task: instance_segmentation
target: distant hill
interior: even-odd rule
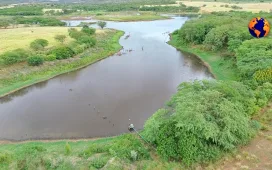
[[[27,3],[38,3],[47,2],[68,3],[99,3],[116,2],[123,2],[136,1],[138,0],[0,0],[0,3],[1,5],[6,4],[10,4]]]

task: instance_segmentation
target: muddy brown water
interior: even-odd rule
[[[52,79],[26,88],[0,99],[0,140],[52,139],[102,137],[116,135],[127,132],[128,126],[131,122],[135,125],[136,129],[142,129],[145,121],[157,110],[164,106],[165,102],[176,92],[177,87],[181,82],[190,81],[197,79],[208,79],[212,77],[207,68],[194,56],[178,51],[174,48],[166,43],[169,39],[168,33],[180,28],[187,18],[181,17],[176,17],[170,20],[142,22],[108,22],[108,27],[126,31],[126,34],[120,39],[120,43],[124,48],[121,52],[122,56],[115,55],[80,70],[61,75]],[[81,21],[69,21],[71,25],[76,25]],[[126,39],[127,34],[131,36]]]

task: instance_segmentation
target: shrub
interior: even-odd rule
[[[67,31],[69,32],[69,36],[72,38],[77,40],[81,37],[87,35],[83,32],[79,31],[78,30],[74,28],[71,28]]]
[[[117,157],[122,159],[129,160],[133,161],[133,157],[131,157],[131,151],[137,152],[137,160],[146,159],[150,158],[149,152],[139,140],[138,138],[131,134],[126,134],[124,135],[123,135],[115,141],[113,143],[109,150],[110,154]]]
[[[103,29],[105,26],[106,28],[107,23],[103,21],[98,21],[97,24],[99,27]]]
[[[12,155],[6,152],[0,152],[0,164],[9,164],[12,160]]]
[[[255,72],[253,76],[255,80],[257,80],[259,82],[272,82],[272,65],[270,69],[263,70],[259,70],[256,72]]]
[[[7,65],[9,65],[21,62],[26,61],[27,57],[29,56],[28,52],[22,49],[17,49],[9,52],[7,52],[2,55],[1,56],[2,60],[3,58],[3,63]]]
[[[189,165],[193,163],[203,163],[220,158],[222,153],[233,150],[237,146],[246,144],[255,134],[257,129],[256,122],[251,122],[250,115],[256,111],[256,100],[253,92],[249,90],[247,86],[237,82],[205,81],[197,81],[192,83],[183,83],[179,86],[177,94],[174,95],[168,104],[169,108],[160,110],[147,120],[145,125],[143,134],[145,139],[151,142],[157,146],[157,150],[160,155],[166,159],[182,160],[185,164]]]
[[[265,71],[267,74],[270,71],[266,72],[265,70],[269,70],[271,68],[272,64],[272,57],[271,59],[272,51],[272,43],[271,38],[263,38],[261,39],[254,39],[248,40],[243,42],[236,51],[237,62],[237,66],[241,74],[244,79],[249,79],[253,78],[254,73],[258,71],[260,71],[256,73],[255,78],[257,78],[257,74],[261,76],[258,76],[260,80],[263,79],[261,75],[265,75],[261,72]]]
[[[45,62],[46,61],[52,61],[56,60],[56,55],[54,54],[50,54],[44,57]]]
[[[82,156],[86,158],[87,158],[93,155],[93,154],[100,153],[109,152],[110,145],[104,144],[91,144],[86,150],[81,153],[80,152],[80,156]]]
[[[85,46],[79,45],[78,46],[71,48],[75,54],[79,54],[83,52],[84,52],[85,48],[83,47]]]
[[[42,56],[34,55],[36,56],[32,56],[28,58],[27,57],[27,61],[30,66],[38,66],[43,64],[44,60]]]
[[[53,38],[55,38],[55,40],[61,43],[65,43],[64,42],[67,37],[64,35],[57,35]]]
[[[55,48],[52,52],[51,50],[51,54],[54,54],[58,60],[65,59],[72,57],[74,54],[74,52],[68,47],[63,46],[61,47]]]
[[[84,25],[81,31],[87,34],[87,35],[91,35],[95,34],[95,30],[96,31],[94,28],[90,28],[86,25]]]
[[[96,40],[93,38],[89,36],[86,35],[81,37],[78,39],[78,42],[81,44],[86,44],[90,47],[92,47],[96,44]]]
[[[36,50],[40,50],[44,49],[44,47],[48,46],[48,41],[44,39],[38,39],[34,40],[32,43],[31,41],[30,48],[33,48],[31,49],[38,51]]]
[[[72,150],[70,144],[67,142],[65,146],[65,154],[67,155],[71,154]]]
[[[91,166],[96,168],[99,169],[103,168],[107,163],[110,158],[106,156],[101,157],[103,156],[99,157],[97,157],[91,160],[90,163]]]

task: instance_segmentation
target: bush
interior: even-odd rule
[[[189,165],[193,163],[203,163],[218,159],[224,152],[233,150],[237,146],[246,144],[255,134],[257,129],[256,122],[251,121],[250,115],[256,111],[256,100],[253,92],[249,90],[247,86],[237,82],[205,81],[198,81],[191,83],[183,83],[179,86],[177,94],[173,96],[168,104],[169,108],[160,110],[147,120],[143,131],[144,138],[156,145],[159,154],[166,159],[182,160],[185,164]]]
[[[57,35],[53,38],[55,38],[55,40],[61,43],[65,43],[64,42],[67,37],[64,35]]]
[[[7,164],[11,163],[12,159],[12,155],[6,152],[0,152],[0,164]]]
[[[74,28],[70,28],[68,31],[70,37],[77,40],[81,37],[87,35],[83,32],[79,31],[78,30]]]
[[[44,47],[48,46],[48,41],[44,39],[38,39],[34,40],[32,43],[31,41],[30,48],[33,48],[31,49],[38,51],[36,50],[40,50],[44,49]]]
[[[84,25],[81,31],[87,34],[87,35],[91,35],[95,34],[95,30],[96,31],[94,28],[90,28],[86,25]]]
[[[26,60],[29,55],[29,53],[23,49],[18,49],[8,52],[4,53],[1,57],[3,59],[3,63],[7,65],[9,65],[21,62],[26,61]]]
[[[117,138],[117,140],[113,142],[113,143],[109,150],[110,154],[119,158],[127,160],[134,161],[133,159],[134,159],[131,154],[132,151],[137,152],[137,160],[147,159],[150,158],[149,152],[139,140],[138,138],[131,134],[127,134],[120,136],[120,138]]]
[[[52,61],[56,60],[56,55],[54,54],[50,54],[44,57],[45,62],[46,61]]]
[[[51,54],[54,54],[58,60],[65,59],[72,57],[74,54],[74,52],[68,47],[63,46],[61,47],[55,48],[52,52],[51,50]]]
[[[28,64],[31,66],[38,66],[43,64],[44,60],[42,56],[35,55],[37,56],[32,56],[28,58],[27,59]]]
[[[67,155],[71,154],[72,150],[71,147],[68,142],[67,142],[65,146],[65,154]]]
[[[253,78],[259,82],[271,82],[272,84],[272,65],[270,69],[256,71],[254,75],[253,74]]]
[[[78,42],[81,44],[86,44],[89,46],[87,47],[91,47],[95,46],[96,42],[97,41],[93,38],[89,36],[86,35],[81,37],[78,39]]]
[[[272,51],[272,43],[271,38],[263,38],[259,39],[254,39],[248,40],[243,42],[236,51],[237,62],[237,66],[241,74],[244,79],[252,79],[254,75],[255,74],[255,78],[258,79],[268,81],[269,77],[267,77],[264,79],[262,78],[264,74],[268,74],[270,69],[272,65],[272,57],[271,59]],[[254,73],[258,71],[260,71],[256,74]]]
[[[106,156],[100,156],[102,157],[97,157],[91,160],[90,163],[91,166],[96,168],[99,169],[103,168],[107,163],[110,158]]]
[[[79,54],[83,52],[84,52],[85,48],[83,47],[85,46],[79,45],[78,46],[71,48],[75,54]]]

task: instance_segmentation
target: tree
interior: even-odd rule
[[[88,27],[90,26],[84,25],[81,31],[89,35],[93,35],[94,34],[96,30],[93,28]]]
[[[55,40],[61,43],[65,43],[64,42],[67,37],[64,35],[57,35],[53,38],[55,38]]]
[[[107,23],[103,21],[98,21],[97,24],[99,27],[103,29],[105,26],[106,28]]]
[[[32,56],[28,58],[27,57],[27,61],[30,66],[38,66],[43,64],[44,60],[42,56],[37,56],[39,55],[35,56]]]
[[[48,46],[48,41],[44,39],[38,39],[34,40],[32,43],[31,41],[30,48],[31,48],[36,51],[44,49],[44,47]]]
[[[237,82],[209,81],[196,81],[183,83],[178,87],[178,91],[168,103],[166,109],[161,109],[148,119],[144,127],[143,135],[146,140],[151,142],[156,145],[158,153],[163,157],[167,159],[174,159],[178,160],[182,159],[183,163],[188,164],[205,162],[218,159],[223,152],[234,150],[237,146],[246,144],[254,135],[259,127],[259,124],[251,119],[250,115],[256,112],[256,99],[253,92],[246,86],[241,83]]]
[[[7,20],[0,20],[0,29],[2,27],[6,29],[10,24]]]
[[[89,36],[86,35],[81,37],[78,39],[78,42],[81,44],[86,44],[90,47],[92,47],[96,44],[96,40],[93,38]]]

